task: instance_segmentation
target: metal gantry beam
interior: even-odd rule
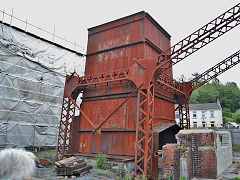
[[[187,37],[176,44],[166,51],[160,54],[158,60],[157,66],[156,69],[163,67],[165,65],[169,66],[168,67],[162,70],[164,71],[174,65],[203,47],[224,34],[235,27],[240,24],[240,3],[235,6],[216,18]]]
[[[128,69],[123,69],[125,70],[120,70],[112,72],[103,73],[94,75],[88,75],[81,77],[79,77],[79,82],[78,87],[82,87],[94,85],[107,83],[114,82],[118,81],[127,80],[129,79],[128,75],[129,71]]]
[[[239,50],[227,58],[210,68],[206,71],[190,81],[190,82],[192,86],[191,92],[192,91],[205,84],[211,80],[215,78],[219,75],[223,73],[229,69],[233,67],[239,63],[240,63],[240,50]]]
[[[161,73],[158,77],[157,79],[156,86],[162,85],[166,86],[171,89],[179,93],[184,94],[185,94],[184,89],[184,88],[183,84],[175,80],[171,77],[164,73]]]

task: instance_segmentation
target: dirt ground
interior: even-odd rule
[[[57,176],[54,171],[54,169],[53,162],[50,166],[42,168],[36,168],[35,175],[31,178],[34,180],[45,180],[62,179],[66,179],[71,180],[69,179],[88,180],[95,180],[97,179],[102,180],[125,179],[123,171],[119,170],[119,172],[117,173],[107,170],[96,169],[96,160],[94,159],[88,159],[84,158],[87,163],[87,164],[93,166],[93,167],[89,172],[84,174],[79,177],[69,177]],[[226,170],[224,174],[223,174],[217,179],[222,180],[226,180],[233,179],[237,180],[239,178],[240,180],[240,152],[234,152],[234,157],[233,164]],[[116,167],[119,169],[122,169],[120,168],[122,164],[120,164]],[[107,162],[110,164],[113,162]],[[132,173],[130,176],[134,175]],[[193,179],[196,180],[198,179]]]
[[[219,179],[224,180],[232,179],[236,179],[239,178],[240,180],[240,152],[234,152],[233,155],[234,155],[233,158],[233,160],[234,158],[233,163],[225,172]]]
[[[122,174],[120,171],[117,173],[107,170],[98,169],[96,166],[96,160],[94,159],[85,159],[85,161],[89,166],[93,166],[93,167],[90,171],[86,173],[81,175],[81,177],[74,177],[76,176],[69,177],[57,176],[53,170],[54,169],[53,167],[43,168],[37,168],[33,177],[32,178],[33,180],[48,179],[46,180],[61,179],[66,179],[71,180],[69,179],[87,180],[92,180],[99,179],[103,180],[122,179],[121,176],[123,176],[123,172]],[[111,162],[110,163],[111,165]]]

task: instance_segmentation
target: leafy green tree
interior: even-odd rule
[[[212,84],[214,84],[214,83],[218,85],[220,84],[220,80],[218,78],[214,78],[212,81]]]
[[[240,123],[240,112],[235,112],[232,117],[233,117],[234,122],[239,123]]]
[[[223,118],[224,122],[229,122],[227,121],[232,120],[232,116],[233,116],[230,109],[228,108],[223,108],[222,113]]]
[[[197,89],[193,91],[190,98],[190,104],[199,104],[198,97],[199,99],[199,94],[198,89]]]
[[[226,85],[227,87],[232,88],[239,89],[236,83],[234,82],[227,82]]]
[[[203,86],[198,89],[199,96],[198,97],[198,102],[201,103],[213,103],[217,101],[217,99],[219,96],[218,88],[217,88],[211,84],[207,84]]]
[[[196,72],[192,74],[193,78],[192,79],[196,78],[199,74],[200,73]]]
[[[236,110],[240,108],[240,91],[236,84],[237,83],[227,83],[224,87],[224,85],[221,85],[219,88],[219,96],[221,103],[222,107],[224,107],[230,109],[232,113],[235,112],[236,112]]]

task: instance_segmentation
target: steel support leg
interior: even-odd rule
[[[62,110],[60,122],[59,133],[58,137],[57,152],[57,159],[63,159],[64,156],[67,151],[70,151],[71,135],[70,136],[71,124],[71,122],[72,124],[75,113],[75,107],[71,100],[67,97],[65,96],[63,99]]]
[[[190,129],[190,120],[189,105],[189,101],[188,101],[183,105],[179,105],[179,125],[181,129]]]
[[[152,167],[153,144],[153,132],[154,100],[154,88],[152,83],[148,89],[142,89],[138,91],[138,99],[137,120],[136,139],[135,160],[135,167],[134,171],[136,176],[141,175],[139,176],[146,175],[147,177],[151,177]]]

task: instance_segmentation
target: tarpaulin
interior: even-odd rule
[[[9,146],[19,147],[36,146],[56,146],[60,116],[61,112],[62,101],[65,79],[65,75],[76,71],[78,75],[83,76],[85,67],[85,57],[81,56],[76,53],[60,47],[31,35],[17,30],[8,25],[0,23],[0,146],[4,147]]]

